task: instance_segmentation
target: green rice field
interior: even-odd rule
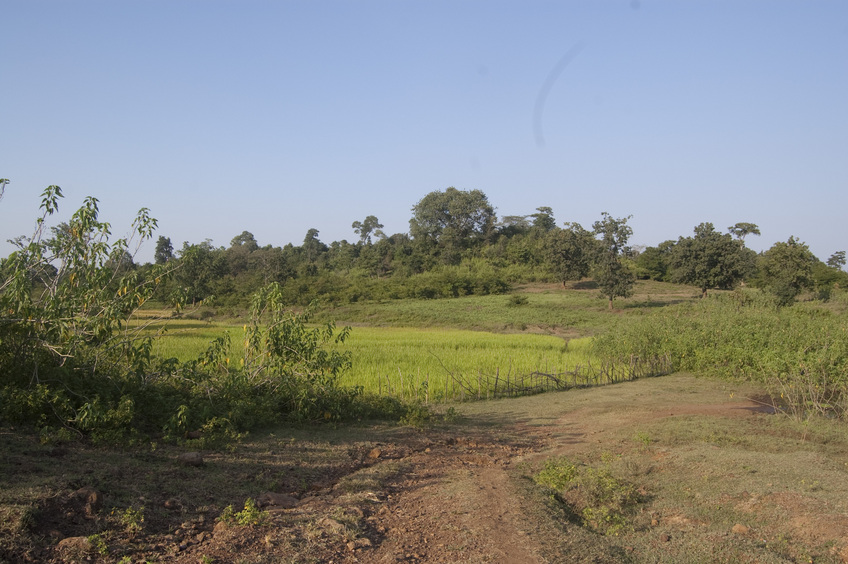
[[[354,328],[344,347],[352,353],[353,369],[342,378],[342,384],[362,386],[366,390],[421,399],[429,399],[455,395],[451,391],[457,382],[470,383],[468,393],[486,393],[487,388],[481,381],[492,382],[495,377],[503,381],[524,377],[532,373],[558,374],[574,370],[589,363],[591,339],[587,338],[568,341],[553,336],[529,334],[498,334],[468,330],[403,328]]]
[[[502,334],[477,331],[452,329],[385,327],[354,327],[340,349],[351,352],[352,368],[342,376],[340,383],[346,386],[361,386],[365,391],[425,400],[435,400],[465,392],[455,388],[465,382],[470,394],[485,394],[488,386],[482,383],[499,380],[503,383],[523,378],[532,373],[559,374],[580,369],[591,362],[591,337],[567,341],[557,336],[533,334]],[[242,325],[180,320],[168,323],[162,337],[154,342],[154,353],[164,358],[173,357],[183,361],[198,358],[213,340],[228,333],[231,341],[232,363],[238,363],[242,355],[240,344],[245,333]]]
[[[538,285],[519,292],[525,299],[522,305],[514,306],[510,296],[476,296],[439,300],[400,300],[383,303],[374,302],[319,309],[314,319],[319,323],[334,319],[338,327],[353,325],[347,341],[341,347],[351,353],[352,368],[342,376],[341,385],[361,387],[368,392],[432,401],[448,398],[484,397],[507,390],[542,391],[552,382],[556,387],[605,383],[622,377],[610,374],[592,356],[592,336],[602,333],[625,317],[640,316],[648,309],[693,299],[692,288],[640,280],[633,297],[615,302],[620,309],[615,313],[608,312],[606,301],[598,298],[597,290],[565,290],[554,285]],[[166,322],[164,337],[156,341],[153,352],[162,357],[174,357],[183,361],[198,358],[214,339],[228,333],[232,344],[231,362],[237,365],[242,355],[243,321],[228,322],[173,319]]]

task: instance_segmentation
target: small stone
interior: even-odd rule
[[[70,537],[63,539],[58,543],[57,548],[61,551],[72,551],[87,552],[91,547],[91,541],[86,537]]]
[[[659,523],[657,519],[652,519],[651,522],[651,526],[655,527],[659,525]]]
[[[179,455],[177,460],[182,464],[187,466],[191,466],[198,467],[203,465],[204,461],[201,453],[197,452],[187,452]]]
[[[732,532],[736,534],[741,534],[739,535],[745,534],[749,532],[750,528],[744,525],[736,523],[732,528]]]
[[[381,449],[377,448],[373,448],[368,454],[368,458],[373,459],[378,459],[381,457],[382,453]]]
[[[175,498],[170,498],[164,502],[164,508],[171,510],[179,510],[181,507],[179,500]]]
[[[271,506],[285,509],[292,508],[298,505],[299,501],[298,499],[289,495],[271,492],[265,492],[258,497],[257,504],[261,507]]]
[[[101,493],[88,485],[75,491],[71,496],[73,498],[84,503],[85,518],[93,519],[103,506],[103,497]]]
[[[669,535],[667,534],[661,534],[659,538],[661,542],[668,542],[671,540]]]

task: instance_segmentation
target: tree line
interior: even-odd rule
[[[158,284],[153,299],[167,303],[213,303],[222,308],[245,309],[251,295],[271,283],[280,284],[284,301],[291,305],[306,305],[317,299],[332,304],[403,298],[438,298],[477,294],[503,293],[518,284],[532,282],[560,282],[563,286],[589,278],[595,283],[612,308],[614,298],[630,296],[636,279],[649,279],[694,285],[705,295],[710,289],[731,289],[742,283],[769,291],[781,305],[791,304],[803,291],[826,300],[834,287],[848,285],[845,251],[836,252],[824,262],[813,255],[808,246],[793,236],[758,254],[744,245],[747,237],[761,235],[757,224],[740,222],[723,232],[707,221],[694,227],[693,234],[644,248],[631,247],[632,228],[627,224],[630,217],[616,218],[605,212],[588,229],[575,222],[558,223],[550,207],[539,206],[534,214],[498,216],[482,190],[460,190],[453,187],[428,193],[412,207],[408,233],[385,234],[378,218],[372,215],[351,224],[355,239],[322,243],[318,229],[309,229],[300,245],[262,246],[248,230],[234,237],[228,246],[214,246],[209,239],[175,248],[170,238],[160,235],[156,243],[153,264],[135,264],[128,249],[108,263],[116,272],[136,272],[143,279],[156,267],[171,273]],[[50,229],[55,243],[68,238],[68,222]],[[29,243],[26,237],[12,240],[22,250]]]
[[[357,240],[322,243],[317,228],[308,230],[301,245],[261,246],[248,230],[234,237],[228,247],[216,247],[208,240],[175,248],[168,237],[158,236],[154,264],[176,266],[174,279],[160,291],[160,297],[179,295],[193,303],[213,297],[220,306],[239,306],[255,291],[271,282],[279,283],[289,304],[307,304],[318,297],[333,304],[373,299],[450,297],[505,292],[516,284],[537,281],[571,283],[590,277],[611,304],[614,298],[629,296],[637,278],[688,284],[698,287],[704,295],[711,289],[731,289],[742,283],[769,291],[781,305],[791,304],[802,291],[814,291],[817,297],[826,299],[834,287],[848,283],[845,251],[836,252],[824,262],[813,255],[808,246],[793,236],[760,254],[745,246],[745,237],[761,235],[756,223],[740,222],[721,231],[708,221],[694,227],[693,234],[643,249],[628,245],[632,232],[628,217],[617,218],[605,213],[588,229],[573,221],[559,226],[550,207],[541,206],[531,215],[498,217],[486,194],[480,190],[459,190],[453,187],[429,193],[413,206],[409,232],[386,235],[378,218],[372,215],[351,224]]]

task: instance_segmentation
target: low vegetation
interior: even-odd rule
[[[778,408],[802,420],[814,415],[845,419],[848,415],[848,331],[846,327],[845,306],[848,294],[841,290],[828,305],[815,302],[799,304],[791,308],[781,308],[772,300],[755,291],[739,290],[735,292],[664,308],[644,317],[634,317],[599,336],[595,343],[595,354],[606,359],[623,359],[635,356],[644,359],[667,359],[674,369],[722,378],[746,380],[763,385],[770,392]]]
[[[844,253],[823,264],[793,237],[756,258],[738,241],[703,223],[691,237],[640,255],[627,247],[628,221],[604,214],[591,233],[572,223],[557,232],[549,208],[539,208],[532,224],[516,220],[498,230],[484,194],[448,192],[418,203],[414,238],[370,238],[379,225],[375,218],[359,224],[360,244],[326,248],[311,231],[301,248],[287,251],[296,269],[283,276],[258,276],[260,257],[270,265],[275,251],[259,248],[246,232],[226,251],[187,245],[177,258],[157,248],[157,265],[135,266],[133,249],[151,237],[157,222],[142,209],[128,238],[110,241],[111,226],[98,218],[97,199],[90,198],[68,221],[48,231],[47,220],[58,211],[61,189],[47,188],[32,236],[16,239],[18,250],[0,263],[0,418],[3,433],[17,440],[3,476],[18,472],[10,464],[27,466],[27,433],[36,433],[43,457],[31,467],[46,474],[47,456],[66,456],[66,446],[129,446],[142,475],[153,476],[144,459],[159,449],[238,450],[250,431],[316,423],[338,428],[378,419],[428,431],[472,417],[475,410],[462,402],[600,385],[681,371],[713,377],[713,388],[728,384],[729,396],[755,385],[758,404],[789,415],[804,450],[809,436],[842,427],[848,416],[848,297],[843,282]],[[680,462],[705,445],[728,447],[721,455],[734,463],[751,459],[750,450],[769,450],[760,442],[750,448],[743,432],[692,418],[628,430],[628,446],[566,455],[554,453],[523,470],[565,523],[647,548],[640,535],[656,526],[646,511],[670,514],[669,499],[723,530],[734,525],[719,515],[722,504],[744,505],[748,492],[711,492],[707,503],[689,495],[698,485],[690,480],[684,490],[648,475],[670,451],[680,460],[662,466],[683,482]],[[383,503],[388,481],[398,479],[400,462],[367,469],[385,456],[380,445],[333,453],[332,484],[315,478],[325,470],[320,461],[293,483],[305,451],[284,456],[287,470],[271,476],[257,466],[249,479],[303,496],[317,487],[327,495],[337,485],[351,495],[344,503]],[[86,533],[79,555],[103,560],[156,550],[128,545],[156,526],[168,531],[174,495],[151,507],[141,492],[126,492],[105,511],[85,487],[68,498],[101,528],[73,525]],[[17,557],[28,552],[14,537],[36,546],[59,494],[70,486],[35,479],[0,502],[4,522],[0,549]],[[300,555],[333,530],[335,543],[349,551],[370,546],[362,508],[339,503],[321,524],[302,517],[292,545]],[[289,519],[260,508],[252,493],[239,490],[205,508],[192,501],[198,524],[208,519],[255,530],[267,521]],[[450,207],[451,198],[471,198],[485,212],[462,238],[430,207]],[[780,536],[768,535],[772,555],[791,560],[827,554],[828,546],[797,549]],[[803,486],[815,500],[825,487],[803,474]],[[729,560],[757,546],[750,539],[726,553]],[[677,556],[704,555],[701,547],[684,546]],[[738,233],[756,233],[754,224],[737,224]],[[264,443],[273,458],[284,442]],[[215,306],[211,288],[227,287]],[[428,452],[405,444],[397,452]],[[233,275],[237,259],[250,266]],[[230,262],[215,275],[205,268]],[[710,467],[701,474],[712,481],[717,471]],[[810,448],[825,451],[826,436]],[[474,464],[496,458],[473,456]],[[183,522],[180,530],[203,528]],[[121,479],[103,474],[105,484]],[[440,444],[457,446],[453,436]],[[306,305],[306,297],[326,300]],[[712,264],[709,276],[699,267]]]

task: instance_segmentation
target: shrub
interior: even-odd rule
[[[44,430],[53,428],[68,429],[102,443],[128,443],[156,433],[176,441],[191,430],[202,430],[207,440],[239,438],[241,432],[284,420],[311,421],[336,421],[366,413],[374,416],[384,406],[392,418],[400,418],[406,411],[368,400],[362,404],[362,388],[340,388],[337,383],[339,375],[350,366],[349,354],[334,348],[345,340],[349,329],[337,330],[332,322],[316,328],[309,324],[313,309],[298,314],[288,309],[286,289],[274,282],[254,294],[243,345],[243,364],[233,365],[229,335],[214,340],[198,359],[186,362],[154,356],[153,337],[143,334],[150,324],[130,321],[170,273],[165,266],[134,269],[127,248],[151,237],[157,222],[141,209],[130,238],[109,242],[110,225],[98,219],[97,200],[89,197],[68,223],[54,229],[52,238],[45,237],[46,219],[57,211],[62,190],[52,185],[43,193],[42,212],[32,237],[18,240],[18,249],[0,264],[0,420],[32,424]]]

